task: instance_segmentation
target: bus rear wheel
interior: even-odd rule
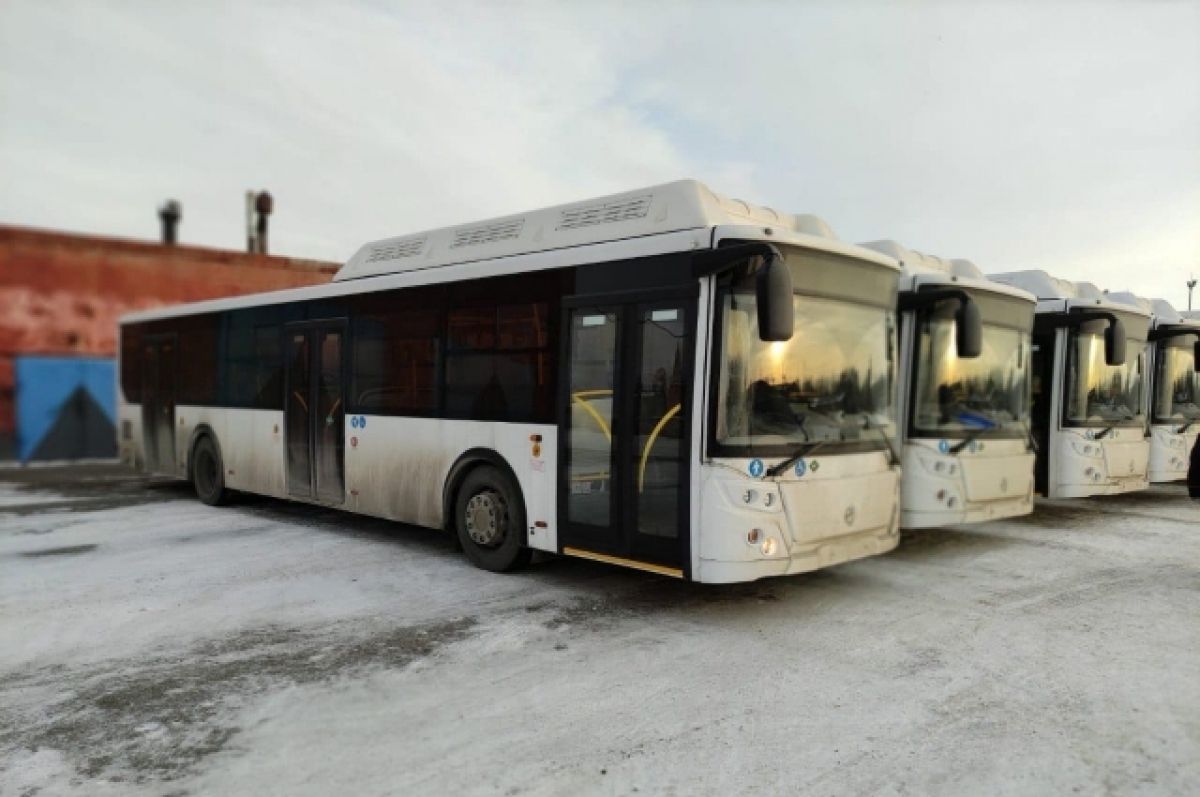
[[[477,567],[494,572],[509,572],[523,567],[529,563],[533,553],[525,544],[525,518],[519,489],[508,477],[495,467],[481,466],[471,471],[465,478],[457,493],[455,503],[455,527],[458,540],[468,559]]]
[[[198,497],[205,504],[215,506],[225,503],[229,492],[225,489],[223,477],[223,466],[219,452],[211,437],[205,435],[197,442],[192,455],[192,481]]]

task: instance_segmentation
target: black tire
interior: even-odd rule
[[[533,553],[526,545],[526,523],[523,500],[519,489],[510,478],[497,468],[487,465],[478,467],[468,473],[457,492],[454,504],[454,522],[457,538],[467,558],[477,567],[494,572],[508,572],[519,569],[529,564]]]
[[[229,494],[224,485],[224,469],[220,454],[214,441],[207,434],[197,442],[193,450],[191,466],[192,480],[198,498],[204,503],[211,506],[218,506],[227,502]]]

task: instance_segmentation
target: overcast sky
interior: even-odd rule
[[[233,248],[244,247],[243,193],[247,188],[268,188],[276,198],[271,245],[275,253],[342,260],[367,241],[690,176],[747,201],[823,216],[846,241],[891,238],[931,254],[974,259],[986,272],[1033,268],[1185,304],[1188,273],[1200,273],[1200,1],[1116,3],[653,3],[382,3],[26,2],[0,1],[0,222],[145,238],[157,236],[156,205],[170,196],[183,202],[182,242]]]

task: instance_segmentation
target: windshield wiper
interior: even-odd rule
[[[948,453],[956,455],[973,442],[984,432],[997,428],[998,424],[990,418],[973,412],[959,412],[955,419],[959,421],[972,423],[976,426],[965,434],[963,440],[948,449]]]
[[[879,431],[887,449],[889,456],[889,469],[894,469],[900,465],[901,459],[899,453],[895,449],[893,441],[888,435],[884,426],[872,424],[870,417],[867,413],[863,413],[864,429]]]
[[[763,478],[774,477],[778,475],[802,458],[811,454],[833,440],[825,439],[814,444],[810,447],[806,448],[802,446],[794,454],[774,465],[764,471]]]
[[[980,427],[967,432],[961,441],[948,449],[948,454],[958,454],[969,445],[975,441],[984,431],[987,431],[987,427]]]
[[[1107,427],[1106,427],[1096,434],[1093,439],[1098,440],[1103,438],[1116,429],[1120,424],[1115,423]],[[1133,420],[1134,416],[1130,415],[1128,416],[1124,416],[1119,420],[1126,421]]]

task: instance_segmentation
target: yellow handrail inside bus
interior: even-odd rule
[[[676,404],[666,412],[653,429],[643,449],[640,461],[638,483],[639,494],[644,491],[644,478],[649,454],[658,436],[668,421],[678,413],[681,409],[681,404]]]
[[[586,397],[593,396],[612,396],[612,389],[602,390],[592,390],[578,391],[572,394],[572,400],[580,405],[595,421],[610,443],[612,439],[611,430],[607,421],[591,404]]]

